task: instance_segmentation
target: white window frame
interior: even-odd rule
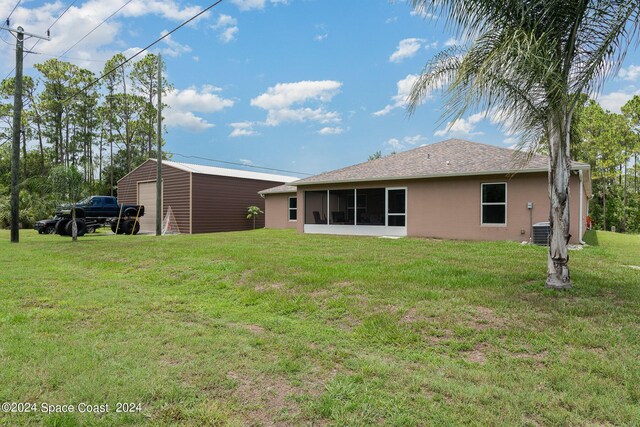
[[[482,182],[480,188],[480,222],[481,226],[486,227],[506,227],[508,220],[508,187],[507,182]],[[505,202],[483,202],[483,189],[484,185],[494,185],[496,184],[503,184],[505,187]],[[504,223],[483,223],[483,209],[485,205],[488,206],[494,206],[503,205],[505,209],[505,219]]]
[[[390,227],[388,222],[389,215],[398,216],[404,216],[405,220],[405,226],[392,226],[395,227],[407,227],[407,222],[408,200],[408,187],[389,187],[384,189],[386,190],[385,197],[385,226]],[[393,191],[395,190],[404,190],[405,196],[405,201],[404,212],[403,214],[395,213],[389,213],[389,191]]]
[[[291,196],[289,197],[288,198],[288,210],[287,208],[288,220],[290,222],[297,222],[297,207],[298,205],[297,200],[297,196]],[[296,199],[296,208],[291,208],[291,199]],[[291,220],[291,211],[295,211],[296,213],[296,219]]]

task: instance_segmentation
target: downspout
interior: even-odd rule
[[[583,245],[587,244],[582,240],[583,234],[583,224],[584,220],[583,211],[583,199],[584,193],[583,174],[583,170],[580,169],[578,172],[579,173],[580,191],[579,198],[580,196],[579,207],[580,216],[579,227],[579,244]]]

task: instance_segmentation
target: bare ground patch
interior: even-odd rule
[[[253,324],[228,323],[227,326],[231,328],[239,329],[243,329],[254,333],[259,335],[265,333],[265,329],[261,326]]]
[[[484,364],[487,359],[487,355],[490,349],[489,345],[485,343],[480,343],[475,346],[473,350],[461,352],[463,353],[463,358],[468,362],[473,363]]]
[[[471,319],[466,322],[467,326],[479,330],[484,330],[489,328],[493,328],[498,329],[505,327],[507,323],[506,319],[497,315],[492,309],[481,306],[476,307]]]
[[[253,375],[228,371],[227,378],[235,382],[236,386],[232,393],[239,404],[244,425],[253,426],[284,426],[305,424],[297,398],[303,395],[320,396],[325,382],[318,381],[306,383],[299,386],[294,386],[284,378],[274,375],[257,374]]]

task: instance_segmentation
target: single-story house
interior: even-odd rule
[[[259,192],[265,199],[267,228],[296,228],[298,232],[355,235],[392,236],[417,236],[456,239],[483,240],[511,240],[522,241],[531,239],[532,224],[549,220],[548,171],[548,156],[535,155],[525,163],[515,150],[458,139],[450,139],[385,157],[306,178]],[[591,196],[590,168],[588,164],[573,162],[571,167],[570,192],[571,242],[579,242],[585,230],[588,211],[588,200]]]
[[[253,228],[253,222],[246,218],[248,206],[255,205],[264,210],[264,199],[257,194],[260,189],[296,180],[294,177],[168,161],[162,161],[162,213],[164,220],[170,207],[180,233],[187,234],[214,232],[247,230]],[[145,206],[145,215],[140,219],[141,231],[155,231],[156,211],[156,185],[157,163],[155,159],[149,159],[118,181],[118,202],[126,204],[140,204]],[[264,215],[259,215],[256,221],[256,227],[264,227]]]

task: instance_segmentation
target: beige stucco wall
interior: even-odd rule
[[[527,202],[533,202],[532,223],[549,220],[549,208],[547,173],[526,173],[509,177],[503,176],[462,177],[435,179],[335,184],[330,186],[324,185],[298,187],[298,220],[296,226],[299,233],[304,231],[304,190],[358,188],[407,187],[407,232],[408,236],[474,240],[509,240],[522,241],[530,239],[530,220]],[[481,226],[480,209],[481,183],[507,182],[507,224],[503,226]],[[579,177],[576,172],[571,174],[570,189],[571,243],[577,243],[579,239],[579,222],[583,223],[583,234],[586,229],[587,201],[584,191],[581,196],[583,200],[583,213],[580,219]],[[267,227],[278,228],[285,228],[284,222],[270,222],[270,207],[281,219],[286,219],[286,198],[270,200],[267,198]]]
[[[280,229],[291,228],[296,228],[296,223],[299,221],[289,221],[288,216],[288,201],[289,197],[296,196],[296,193],[289,193],[285,194],[265,194],[265,227],[268,228]]]

